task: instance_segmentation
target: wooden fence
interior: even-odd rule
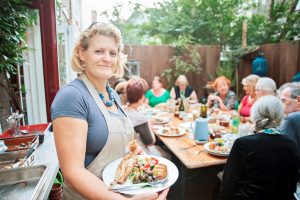
[[[300,41],[295,41],[291,42],[284,42],[273,44],[265,44],[259,47],[264,53],[267,60],[268,68],[268,77],[273,78],[276,83],[278,88],[279,87],[286,82],[290,82],[292,77],[298,72],[300,72]],[[245,77],[251,73],[251,64],[256,55],[257,54],[253,54],[246,57],[241,60],[239,68],[239,77],[241,77],[239,81],[240,83],[242,77]],[[242,91],[241,83],[239,91]]]
[[[278,87],[284,83],[290,81],[293,75],[300,71],[300,41],[295,41],[291,42],[284,42],[273,44],[266,44],[259,47],[264,51],[268,64],[269,71],[268,76],[274,79]],[[140,72],[141,77],[145,79],[150,85],[153,78],[156,75],[160,76],[164,70],[172,67],[172,63],[168,61],[174,56],[174,49],[167,45],[152,46],[128,45],[125,48],[125,54],[129,55],[128,59],[139,61],[141,65]],[[202,61],[201,67],[203,69],[199,75],[195,74],[187,74],[190,84],[196,91],[199,97],[205,94],[203,88],[209,80],[213,79],[216,75],[216,71],[220,58],[220,51],[221,49],[219,45],[205,45],[203,46],[198,46]],[[240,83],[242,78],[245,77],[251,73],[251,64],[257,53],[253,53],[242,58],[239,67],[239,94],[243,95],[242,87]]]
[[[150,46],[130,45],[132,46],[125,46],[125,53],[128,55],[128,59],[133,60],[139,61],[141,66],[140,69],[140,76],[148,82],[151,88],[151,83],[154,76],[160,76],[164,70],[172,67],[172,63],[168,60],[173,57],[174,53],[174,49],[168,45]],[[202,61],[201,66],[202,70],[200,74],[187,74],[187,76],[191,86],[196,90],[198,96],[202,96],[204,93],[203,88],[206,84],[206,82],[214,78],[215,78],[216,68],[219,62],[220,52],[220,45],[206,45],[204,46],[199,46],[198,50],[201,56]],[[167,85],[165,80],[163,79],[165,85]]]

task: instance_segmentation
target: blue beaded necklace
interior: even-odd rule
[[[114,103],[115,100],[113,94],[112,95],[112,90],[108,83],[106,85],[106,89],[108,93],[109,97],[109,100],[105,100],[105,99],[104,95],[97,90],[99,95],[99,96],[105,105],[106,106],[111,107]]]

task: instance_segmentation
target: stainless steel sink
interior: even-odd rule
[[[2,200],[10,200],[14,199],[23,200],[33,200],[37,199],[39,193],[43,186],[45,181],[45,177],[47,173],[47,166],[43,165],[39,165],[37,166],[24,167],[16,168],[12,169],[0,170],[0,196]]]

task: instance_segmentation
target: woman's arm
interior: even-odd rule
[[[142,140],[145,145],[151,145],[155,144],[156,140],[155,141],[155,136],[148,122],[146,122],[142,124],[135,127],[134,128],[137,133],[139,133]]]
[[[66,182],[75,190],[85,198],[88,199],[93,199],[108,200],[113,199],[126,199],[126,198],[116,193],[109,191],[107,186],[96,176],[89,171],[84,167],[84,161],[86,149],[87,133],[88,125],[85,120],[68,117],[61,117],[54,120],[53,123],[55,142],[60,166]]]
[[[191,100],[195,100],[198,101],[198,98],[196,93],[194,89],[192,93],[191,92],[190,98]]]
[[[68,117],[61,117],[53,120],[54,135],[57,153],[61,170],[65,179],[66,184],[67,183],[83,197],[86,199],[97,200],[122,200],[129,199],[121,195],[108,190],[108,188],[103,182],[103,181],[89,171],[84,167],[84,162],[86,147],[87,133],[88,125],[85,120]],[[130,199],[137,200],[163,200],[167,196],[168,190],[167,189],[159,195],[156,193],[135,195]]]
[[[172,87],[170,91],[171,100],[172,99],[176,99],[176,96],[174,87]]]

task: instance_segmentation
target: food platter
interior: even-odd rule
[[[223,151],[215,149],[213,149],[212,150],[211,145],[216,145],[216,143],[214,142],[209,142],[205,144],[204,145],[204,150],[210,154],[223,157],[227,157],[229,155],[230,151],[229,149]]]
[[[156,133],[162,136],[171,137],[176,137],[184,135],[187,132],[184,129],[180,128],[164,127],[160,128],[162,129],[158,129],[157,128]]]
[[[150,155],[138,155],[138,159],[144,159],[153,158],[158,160],[158,162],[162,164],[167,166],[167,176],[164,178],[169,180],[163,185],[159,187],[148,187],[131,189],[127,190],[123,190],[119,191],[120,193],[133,195],[138,194],[150,193],[157,192],[161,191],[169,187],[175,183],[178,177],[179,173],[177,168],[174,163],[164,158],[158,156]],[[107,165],[104,170],[103,173],[102,177],[104,182],[107,186],[110,186],[112,182],[114,182],[115,177],[117,170],[118,167],[122,159],[123,158],[120,158],[116,160]],[[128,186],[135,185],[129,176],[125,182],[122,186]]]

